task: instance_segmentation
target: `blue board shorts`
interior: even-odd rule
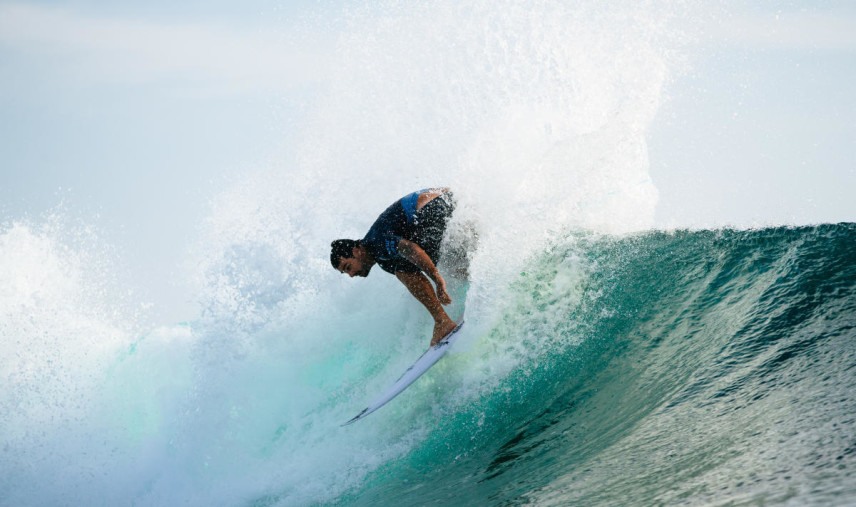
[[[449,192],[433,199],[414,214],[414,231],[413,238],[408,238],[422,248],[436,265],[439,261],[440,249],[448,222],[454,210],[454,200],[452,194]],[[419,272],[418,267],[415,272]]]

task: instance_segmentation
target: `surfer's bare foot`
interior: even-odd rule
[[[450,333],[456,327],[456,323],[451,320],[443,320],[445,321],[436,322],[434,328],[432,339],[430,345],[433,346],[435,345]]]

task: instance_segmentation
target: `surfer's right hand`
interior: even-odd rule
[[[436,294],[438,299],[441,304],[445,305],[449,305],[452,301],[449,295],[446,290],[445,282],[442,277],[438,277],[436,285]]]

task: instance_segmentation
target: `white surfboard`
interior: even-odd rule
[[[410,367],[405,372],[390,388],[356,416],[340,426],[345,426],[353,423],[367,416],[387,403],[403,391],[414,382],[437,362],[447,351],[457,336],[464,322],[462,318],[460,323],[445,337],[435,345],[431,347]]]

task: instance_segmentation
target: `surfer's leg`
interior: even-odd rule
[[[407,288],[416,299],[425,306],[435,321],[431,344],[432,346],[438,342],[455,328],[456,324],[448,315],[437,298],[434,288],[428,278],[421,273],[396,272],[395,275]]]
[[[465,284],[469,279],[469,266],[471,257],[477,249],[479,236],[475,221],[469,220],[451,224],[447,230],[442,243],[440,257],[440,261],[437,265],[442,265],[452,277]]]

